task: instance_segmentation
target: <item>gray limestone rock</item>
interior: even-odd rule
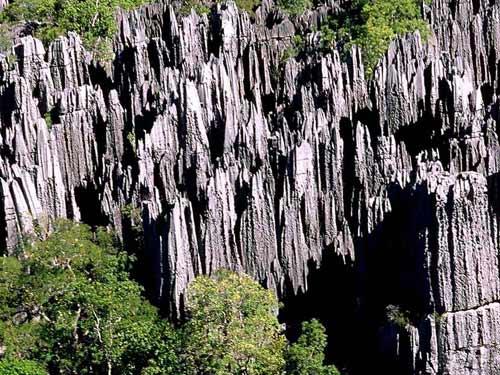
[[[376,313],[379,303],[404,301],[412,313],[411,325],[387,335],[398,347],[404,371],[415,374],[494,375],[500,373],[500,278],[498,261],[500,238],[500,101],[495,90],[499,85],[500,37],[500,10],[498,0],[435,0],[426,11],[433,33],[426,43],[417,32],[395,40],[375,70],[373,80],[366,80],[360,50],[355,46],[344,60],[337,51],[281,61],[296,31],[326,15],[324,6],[294,21],[273,12],[272,3],[265,0],[252,19],[231,2],[217,5],[211,16],[179,16],[172,5],[152,4],[130,13],[120,12],[114,62],[106,67],[92,60],[75,33],[57,39],[46,48],[35,38],[23,37],[15,48],[15,62],[0,57],[0,250],[12,254],[20,238],[40,226],[49,229],[54,220],[64,217],[112,227],[126,240],[129,226],[123,210],[128,204],[139,209],[145,245],[138,255],[145,259],[151,295],[175,317],[182,310],[185,287],[198,273],[209,274],[222,267],[247,272],[282,297],[311,292],[314,270],[322,267],[323,259],[337,258],[344,268],[353,267],[358,286],[327,284],[325,300],[350,287],[361,312]],[[377,290],[381,302],[370,303],[369,293],[378,287],[377,274],[401,283]],[[387,261],[386,269],[376,267]]]

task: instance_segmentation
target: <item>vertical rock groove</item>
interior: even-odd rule
[[[114,227],[125,240],[144,245],[138,251],[150,295],[174,317],[182,312],[184,287],[199,273],[211,273],[221,267],[247,272],[294,306],[304,300],[312,303],[294,316],[285,307],[284,317],[293,321],[298,316],[320,315],[343,338],[350,334],[340,323],[363,325],[353,330],[348,349],[366,338],[366,350],[382,369],[400,374],[500,374],[499,174],[500,170],[499,116],[500,2],[493,0],[434,0],[427,14],[433,33],[426,44],[417,33],[396,39],[374,72],[373,80],[366,81],[360,51],[354,47],[345,62],[337,52],[281,61],[299,23],[323,17],[321,9],[294,24],[286,18],[273,17],[271,4],[265,0],[253,19],[230,3],[216,7],[210,15],[179,17],[168,4],[151,4],[134,12],[119,14],[119,31],[114,43],[116,59],[106,68],[91,61],[75,33],[57,39],[47,48],[31,36],[21,39],[15,49],[15,63],[0,56],[0,246],[4,253],[13,252],[21,235],[32,232],[36,226],[49,227],[54,220],[64,217]],[[393,303],[409,311],[409,325],[399,327],[384,320],[384,308]],[[131,221],[122,214],[124,208],[134,206],[141,215],[144,241],[131,241]],[[340,361],[351,367],[348,352]]]

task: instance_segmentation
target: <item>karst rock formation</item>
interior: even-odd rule
[[[327,258],[333,266],[322,273],[322,310],[344,310],[345,295],[355,306],[344,314],[344,335],[351,337],[351,366],[400,374],[500,375],[500,95],[500,0],[437,0],[423,7],[433,33],[425,43],[418,33],[397,38],[367,81],[359,49],[354,48],[344,57],[337,52],[312,54],[300,59],[282,59],[297,30],[326,18],[327,5],[292,22],[265,0],[252,18],[231,3],[217,5],[210,15],[180,16],[170,4],[151,4],[132,13],[119,13],[119,31],[114,43],[115,59],[108,65],[94,62],[75,33],[55,40],[46,49],[39,40],[26,35],[15,46],[15,58],[0,57],[0,249],[13,254],[24,235],[49,228],[60,217],[113,228],[126,240],[140,232],[137,253],[152,297],[173,317],[182,313],[184,288],[196,275],[226,268],[247,272],[285,299],[312,292],[311,275],[322,271]],[[379,324],[386,305],[400,305],[410,316],[405,324]],[[358,330],[358,322],[373,322]]]

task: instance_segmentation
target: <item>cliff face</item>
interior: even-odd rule
[[[324,9],[305,16],[294,24],[274,12],[265,1],[253,20],[230,4],[216,9],[210,18],[193,14],[181,19],[169,5],[151,5],[131,14],[120,14],[119,34],[115,42],[116,60],[104,68],[91,62],[76,34],[55,40],[46,50],[38,40],[26,36],[15,48],[16,61],[0,60],[0,248],[13,253],[22,234],[49,228],[54,219],[67,217],[96,225],[112,225],[126,240],[139,224],[144,234],[143,245],[138,251],[148,287],[156,300],[175,316],[182,309],[183,289],[197,275],[224,267],[247,272],[285,298],[311,292],[311,278],[326,257],[336,259],[336,268],[324,274],[322,311],[341,310],[337,296],[348,289],[355,307],[348,323],[372,321],[352,342],[363,341],[367,335],[366,352],[383,353],[372,366],[402,374],[500,374],[500,277],[498,259],[500,244],[500,101],[498,97],[500,66],[500,2],[496,0],[435,0],[426,11],[434,32],[426,45],[417,33],[395,41],[370,81],[366,81],[359,51],[354,48],[345,63],[336,52],[283,62],[281,58],[297,28],[324,17]],[[400,327],[376,319],[388,304],[398,304],[410,311],[409,324]],[[348,285],[335,273],[349,270],[355,285]]]

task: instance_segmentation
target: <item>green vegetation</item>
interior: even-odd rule
[[[303,35],[298,34],[293,37],[291,46],[284,50],[280,58],[281,62],[285,62],[287,60],[291,58],[295,58],[304,50],[305,46],[305,42],[302,36]]]
[[[198,15],[208,14],[210,11],[210,7],[206,4],[199,0],[184,0],[182,3],[181,7],[179,9],[180,14],[184,16],[186,16],[190,14],[192,8]]]
[[[393,324],[402,329],[406,328],[410,323],[409,312],[401,309],[401,307],[394,305],[388,305],[385,309],[386,317],[387,321]]]
[[[422,19],[419,4],[417,0],[378,0],[368,1],[364,0],[361,9],[361,13],[362,25],[356,26],[352,43],[358,45],[362,48],[367,74],[371,75],[376,64],[380,58],[386,51],[391,41],[397,36],[419,30],[425,40],[429,35],[429,29],[427,23]]]
[[[280,326],[276,316],[279,306],[275,297],[247,276],[220,270],[213,278],[199,277],[189,287],[187,305],[190,318],[184,328],[187,361],[190,374],[257,374],[279,374],[284,364],[283,354],[286,342],[280,331]]]
[[[44,239],[30,238],[21,246],[16,257],[6,256],[0,258],[0,375],[175,375],[179,374],[234,375],[302,374],[337,375],[335,367],[323,365],[326,342],[325,330],[318,321],[304,322],[302,334],[296,343],[288,347],[282,328],[277,319],[278,301],[273,294],[245,275],[222,270],[212,277],[200,276],[193,281],[186,292],[186,306],[187,320],[174,329],[143,296],[143,288],[129,277],[133,259],[120,250],[113,235],[103,230],[92,231],[87,226],[66,221],[56,223],[53,233]],[[138,220],[135,207],[126,205],[123,214]]]
[[[324,327],[316,319],[303,323],[301,336],[288,348],[276,316],[279,305],[275,296],[246,275],[238,274],[222,269],[212,278],[204,276],[199,277],[188,287],[188,300],[187,304],[189,319],[182,329],[183,343],[185,350],[186,374],[208,374],[229,375],[236,374],[259,375],[275,374],[306,375],[341,375],[334,365],[324,365],[327,339]]]
[[[130,203],[125,205],[124,205],[122,209],[122,213],[125,217],[129,219],[135,224],[137,224],[142,223],[142,219],[141,212],[140,208],[137,207]],[[128,133],[131,134],[133,133]]]
[[[308,375],[312,374],[319,375],[341,375],[334,365],[325,365],[325,351],[327,343],[327,337],[324,328],[319,321],[314,319],[302,324],[302,331],[301,335],[295,343],[291,345],[287,353],[287,374],[294,375]]]
[[[331,51],[332,48],[334,48],[336,40],[337,37],[335,32],[330,28],[328,24],[323,24],[320,30],[320,49],[326,52]]]
[[[357,45],[362,48],[363,58],[367,77],[371,76],[375,67],[379,60],[387,50],[391,41],[398,36],[418,30],[425,41],[430,33],[427,23],[422,19],[419,0],[353,0],[346,9],[334,16],[330,16],[326,22],[322,24],[319,30],[319,45],[313,46],[306,51],[302,36],[298,35],[300,43],[295,42],[283,53],[286,58],[295,57],[303,52],[314,51],[328,52],[337,47],[345,56],[353,45]],[[302,0],[280,0],[279,6],[291,14],[301,13],[306,9],[301,9],[297,2]],[[311,32],[316,31],[312,27]]]
[[[312,7],[312,4],[310,0],[278,0],[277,5],[284,11],[288,14],[294,16],[300,15],[301,14]]]
[[[155,308],[142,297],[142,288],[128,277],[129,258],[122,252],[116,250],[113,237],[103,231],[93,232],[86,226],[67,222],[60,222],[51,236],[44,241],[35,241],[33,245],[25,246],[18,258],[6,257],[0,259],[0,339],[5,351],[5,357],[10,360],[18,358],[35,360],[55,374],[138,374],[157,359],[151,355],[161,349],[163,357],[170,357],[171,350],[165,343],[171,341],[171,329],[159,316]]]
[[[8,53],[12,45],[10,32],[10,28],[6,24],[2,23],[0,23],[0,53]]]
[[[0,13],[0,52],[8,50],[10,46],[9,25],[27,22],[34,28],[34,35],[48,42],[70,30],[80,34],[86,47],[91,50],[101,59],[107,60],[111,57],[111,40],[117,28],[115,16],[117,8],[130,9],[143,4],[144,0],[15,0]],[[322,51],[330,51],[335,45],[347,52],[353,44],[362,48],[367,76],[371,75],[378,61],[386,51],[391,41],[399,35],[419,30],[425,40],[429,35],[429,28],[421,16],[419,0],[353,0],[348,7],[320,27],[320,45],[316,48]],[[179,10],[182,15],[188,15],[193,8],[197,14],[208,14],[211,6],[220,0],[184,0]],[[283,11],[292,16],[300,15],[312,6],[311,0],[278,0],[278,5]],[[260,3],[260,0],[236,0],[237,6],[252,15]],[[302,50],[304,45],[296,44],[284,53],[285,58],[296,57]]]
[[[131,203],[122,206],[122,218],[124,219],[123,224],[128,235],[127,238],[124,239],[128,245],[130,247],[134,249],[142,249],[144,245],[144,234],[142,217],[140,208],[136,207]],[[139,267],[141,265],[136,263],[133,270],[131,270],[131,274],[134,274],[134,271],[140,272]]]
[[[445,318],[445,314],[444,313],[440,313],[436,311],[435,310],[432,314],[432,316],[436,324],[439,325],[443,322]]]
[[[48,373],[45,369],[34,361],[13,359],[5,359],[0,361],[0,375],[47,375]]]
[[[28,23],[35,28],[34,34],[45,42],[49,42],[58,36],[70,31],[75,31],[81,36],[85,46],[101,58],[109,58],[111,40],[117,28],[115,13],[118,8],[131,9],[142,4],[144,0],[25,0],[15,0],[0,13],[0,22],[6,24],[13,24]]]
[[[238,8],[244,10],[252,16],[256,13],[255,12],[256,8],[260,5],[261,1],[262,0],[235,0],[235,2]]]
[[[328,27],[336,32],[336,38],[339,45],[343,47],[344,51],[349,50],[352,45],[357,45],[361,47],[367,76],[371,76],[378,61],[388,49],[390,42],[400,35],[413,32],[419,30],[425,41],[430,33],[428,25],[422,18],[419,0],[354,0],[351,6],[344,15],[336,19],[330,19]]]
[[[128,143],[129,141],[129,145],[134,153],[135,155],[136,149],[136,139],[135,135],[133,131],[130,131],[130,132],[126,134],[128,135],[126,136]]]
[[[222,0],[183,0],[179,9],[180,14],[184,16],[189,15],[192,9],[199,15],[208,14],[212,6],[218,3],[222,3]],[[252,16],[254,16],[255,10],[260,4],[262,0],[234,0],[236,4],[239,9],[244,10]]]
[[[50,112],[46,112],[44,115],[44,119],[46,124],[49,130],[50,129],[51,129],[53,124],[52,117]]]

